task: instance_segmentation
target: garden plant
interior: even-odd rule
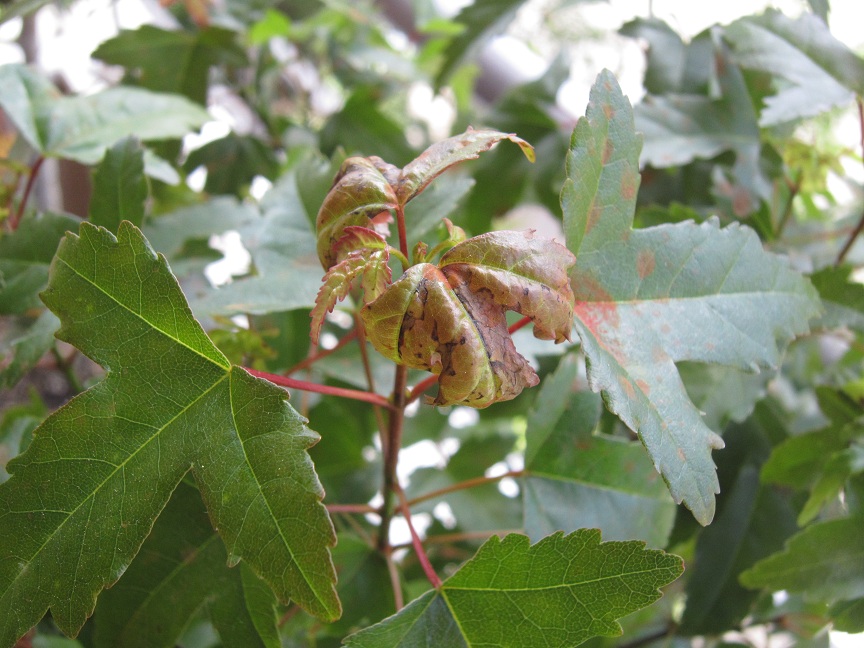
[[[618,35],[645,45],[644,97],[634,107],[610,70],[599,71],[578,121],[562,117],[555,100],[569,70],[562,54],[538,80],[514,86],[484,106],[474,99],[477,48],[510,25],[531,2],[476,0],[450,20],[418,0],[408,26],[386,12],[393,3],[285,2],[174,3],[175,29],[139,26],[101,43],[92,56],[122,71],[122,81],[93,94],[63,94],[41,70],[20,63],[0,67],[1,147],[0,312],[4,317],[0,382],[8,394],[0,424],[0,647],[416,647],[773,645],[774,639],[828,647],[829,631],[864,632],[864,321],[862,184],[854,179],[864,143],[864,60],[831,36],[827,2],[812,2],[798,18],[770,10],[684,39],[658,17],[631,20]],[[88,169],[93,187],[85,215],[40,204],[35,189],[46,166],[60,161]],[[218,91],[229,94],[253,125],[192,148],[180,140],[211,120],[205,107]],[[406,108],[419,80],[450,98],[455,121],[444,137]],[[250,257],[249,266],[223,285],[208,284],[203,273],[221,255],[207,242],[234,231]],[[55,408],[29,384],[45,370],[61,375],[71,399]],[[550,30],[584,3],[552,2],[544,5]],[[28,17],[34,3],[19,2],[0,18]],[[340,96],[341,109],[318,106],[326,87]],[[854,141],[838,141],[836,124],[853,122]]]

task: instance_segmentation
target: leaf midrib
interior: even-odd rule
[[[74,508],[67,514],[65,519],[51,532],[43,543],[28,559],[24,568],[10,581],[9,586],[0,594],[0,598],[5,595],[20,578],[26,569],[57,536],[65,526],[85,504],[95,497],[108,482],[146,447],[166,429],[220,384],[229,374],[227,372],[202,392],[161,427],[157,428],[153,435],[140,444],[129,456],[116,466],[114,470],[110,473]]]
[[[650,569],[623,572],[617,574],[556,585],[537,587],[510,587],[504,588],[456,586],[449,586],[445,583],[441,589],[441,594],[446,597],[446,591],[467,591],[490,592],[522,592],[545,591],[570,588],[593,584],[611,580],[669,570],[671,567],[655,567]]]
[[[97,283],[80,272],[66,260],[58,256],[58,261],[62,263],[77,276],[88,283],[126,311],[148,325],[151,329],[160,333],[177,344],[185,348],[223,370],[227,373],[231,368],[230,364],[227,360],[215,346],[213,347],[225,360],[225,364],[220,364],[213,359],[187,344],[182,340],[172,335],[159,327],[116,297],[104,289]]]

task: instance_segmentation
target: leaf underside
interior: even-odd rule
[[[267,581],[281,600],[291,599],[322,619],[336,619],[340,612],[328,549],[336,538],[321,499],[323,494],[306,451],[318,438],[285,400],[284,391],[229,364],[194,319],[163,257],[155,255],[138,229],[124,221],[116,238],[108,231],[83,222],[79,236],[69,234],[60,245],[43,299],[63,323],[58,336],[110,370],[105,379],[64,406],[42,424],[27,451],[8,465],[12,478],[0,487],[0,609],[9,611],[0,618],[0,644],[11,644],[50,609],[61,631],[74,636],[94,609],[97,594],[119,578],[131,562],[178,482],[191,467],[211,518],[225,544],[232,564],[242,559]]]

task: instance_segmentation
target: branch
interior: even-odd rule
[[[357,337],[356,329],[349,332],[341,338],[335,346],[329,349],[322,349],[317,352],[312,354],[283,373],[287,376],[307,368],[316,362],[336,352]]]
[[[399,499],[400,509],[407,523],[412,539],[412,543],[417,557],[428,580],[435,589],[441,588],[441,581],[431,564],[423,546],[423,542],[414,528],[409,504],[403,490],[397,484],[396,489],[397,495]]]
[[[22,217],[40,169],[45,159],[43,156],[39,156],[31,169],[18,209],[14,215],[10,218],[9,225],[12,231],[16,230]]]
[[[847,254],[852,247],[856,239],[864,228],[864,210],[857,225],[853,230],[848,240],[839,253],[835,263],[838,266],[842,264]],[[864,161],[864,101],[861,97],[857,97],[857,104],[859,115],[859,121],[861,137],[862,157]]]
[[[409,505],[413,506],[417,504],[449,493],[467,489],[482,485],[499,481],[505,478],[518,478],[524,475],[524,470],[513,470],[497,476],[486,477],[486,476],[469,479],[450,486],[426,493],[409,501]]]
[[[280,386],[295,389],[347,398],[366,402],[393,410],[394,406],[385,398],[378,394],[357,390],[324,385],[290,378],[244,367],[247,372],[256,377],[262,378]]]

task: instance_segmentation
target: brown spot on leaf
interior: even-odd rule
[[[637,380],[637,385],[642,392],[647,395],[650,393],[651,389],[649,384],[643,379]]]
[[[604,114],[607,119],[611,120],[614,115],[614,108],[609,104],[603,104],[603,110]],[[607,87],[607,89],[611,90],[611,87]]]
[[[611,158],[614,151],[614,148],[611,140],[607,139],[605,142],[603,154],[602,159],[602,164],[604,165],[608,164]]]
[[[619,383],[625,392],[628,398],[632,399],[636,397],[636,392],[631,382],[627,378],[623,376],[618,376]]]
[[[585,234],[589,233],[594,227],[600,219],[602,214],[602,210],[600,206],[595,203],[589,212],[586,224]]]
[[[638,275],[643,280],[654,272],[655,268],[656,260],[654,252],[650,250],[643,250],[638,253],[636,262]]]
[[[682,448],[679,447],[677,450],[677,454],[680,461],[685,462],[686,462],[686,456]]]
[[[638,185],[638,174],[630,173],[625,173],[622,178],[621,185],[621,195],[624,199],[629,201],[635,198]]]

